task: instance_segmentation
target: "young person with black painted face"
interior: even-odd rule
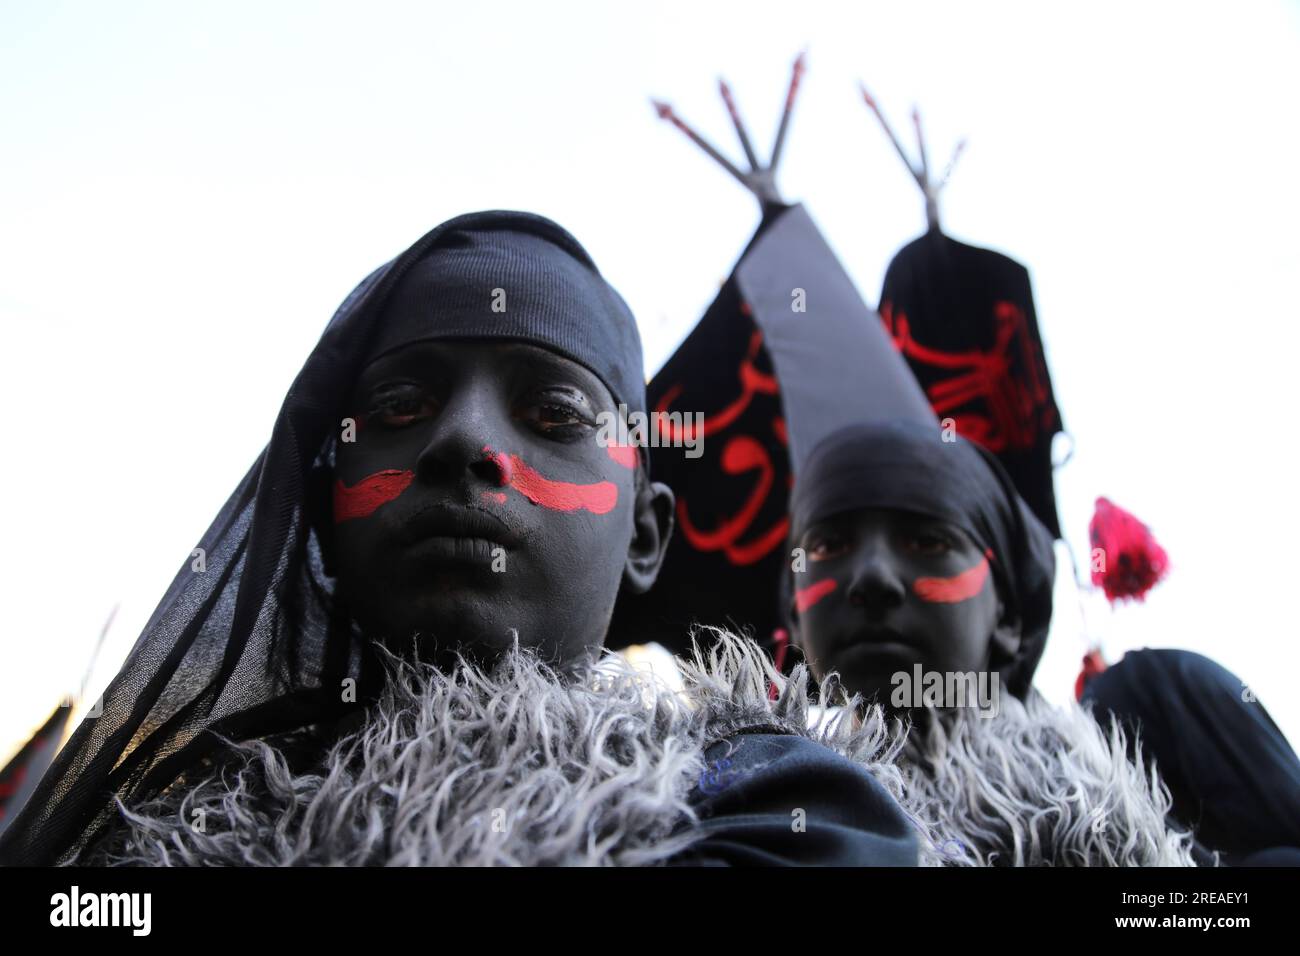
[[[1125,757],[1123,740],[1105,734],[1084,711],[1052,709],[1032,688],[1032,677],[1045,643],[1050,620],[1054,565],[1051,536],[1031,513],[996,460],[988,452],[930,423],[896,420],[852,425],[822,439],[806,460],[792,493],[790,544],[798,564],[788,577],[791,633],[819,682],[836,674],[848,691],[862,696],[860,714],[869,715],[868,703],[911,725],[904,754],[911,771],[905,806],[930,825],[941,855],[953,863],[1012,865],[1190,864],[1189,838],[1165,825],[1168,797]]]
[[[975,445],[927,424],[894,421],[851,426],[823,439],[804,465],[791,501],[791,543],[806,555],[806,573],[792,574],[794,631],[816,676],[836,670],[852,689],[879,693],[879,703],[891,707],[891,676],[920,662],[928,671],[997,673],[1000,687],[1023,699],[1043,649],[1049,625],[1055,565],[1050,535],[1025,508],[997,463]]]
[[[550,220],[524,213],[488,212],[451,219],[366,280],[340,309],[286,399],[271,443],[203,540],[204,574],[181,572],[104,701],[105,723],[83,726],[0,848],[7,862],[190,864],[730,864],[911,864],[918,854],[913,829],[887,792],[862,768],[809,739],[783,731],[738,690],[762,652],[732,640],[729,655],[699,664],[684,699],[619,667],[596,667],[618,595],[651,587],[671,533],[672,493],[649,478],[643,451],[598,442],[598,418],[645,405],[640,340],[631,313],[574,238]]]

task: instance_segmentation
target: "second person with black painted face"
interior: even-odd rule
[[[858,715],[870,719],[873,704],[908,728],[904,760],[910,775],[904,805],[929,827],[935,850],[949,862],[970,865],[1191,865],[1190,836],[1167,825],[1168,795],[1127,758],[1122,739],[1109,735],[1082,709],[1053,709],[1031,685],[1050,627],[1054,565],[1051,536],[1030,511],[993,455],[932,423],[896,420],[855,424],[829,435],[811,452],[796,482],[791,501],[790,548],[805,561],[786,578],[791,634],[819,681],[842,680],[845,689],[859,696]]]

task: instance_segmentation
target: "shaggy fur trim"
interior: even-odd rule
[[[1167,824],[1172,798],[1153,767],[1149,777],[1127,755],[1125,732],[1115,723],[1106,731],[1077,703],[1056,709],[1034,691],[1026,703],[1004,694],[998,714],[985,718],[970,710],[932,711],[915,727],[885,718],[883,710],[846,694],[832,674],[814,702],[808,693],[809,674],[801,663],[788,678],[780,677],[763,658],[763,672],[748,658],[749,648],[717,631],[711,652],[682,667],[694,699],[713,713],[716,724],[759,719],[760,682],[771,679],[782,691],[768,718],[784,732],[806,736],[863,765],[895,798],[918,832],[921,865],[982,866],[1194,866],[1191,835]],[[811,715],[812,706],[831,711],[828,717]],[[855,711],[865,715],[859,723],[852,719]]]
[[[910,743],[907,806],[943,836],[952,862],[961,865],[1060,866],[1193,866],[1191,835],[1168,826],[1171,796],[1153,768],[1149,777],[1128,757],[1123,729],[1113,723],[1108,732],[1075,703],[1057,709],[1033,692],[1026,703],[1006,695],[996,716],[983,718],[967,710],[917,727]]]
[[[629,865],[662,863],[701,838],[689,795],[706,768],[704,753],[711,744],[745,728],[795,733],[808,700],[804,684],[788,686],[773,710],[767,698],[767,679],[777,677],[758,645],[727,634],[719,647],[695,658],[694,678],[680,694],[610,654],[586,681],[566,681],[524,648],[508,653],[489,674],[465,662],[449,673],[382,653],[389,676],[382,697],[366,711],[359,727],[342,735],[306,772],[295,772],[281,747],[260,739],[231,745],[226,762],[193,785],[182,779],[156,798],[132,807],[118,806],[124,822],[78,862],[117,865]]]
[[[669,836],[678,820],[692,818],[686,795],[703,766],[691,713],[670,695],[654,693],[637,674],[604,672],[591,684],[566,683],[533,654],[516,648],[489,674],[465,663],[446,675],[430,665],[399,659],[381,650],[389,676],[381,699],[368,709],[361,727],[341,737],[312,771],[295,775],[280,749],[258,740],[232,746],[237,760],[193,787],[175,786],[158,799],[121,812],[129,826],[104,848],[99,862],[156,865],[454,865],[639,864],[661,860],[687,841]]]
[[[679,693],[609,654],[585,681],[566,681],[525,649],[509,652],[489,674],[464,662],[450,673],[383,654],[389,678],[381,698],[323,754],[299,772],[275,741],[230,742],[227,762],[193,785],[182,779],[158,797],[129,808],[118,802],[123,823],[76,863],[131,865],[639,865],[663,863],[701,838],[689,796],[705,769],[709,745],[743,730],[761,729],[815,739],[862,766],[893,795],[918,830],[922,865],[1190,863],[1180,836],[1166,829],[1167,793],[1128,762],[1118,730],[1108,739],[1086,713],[1004,705],[999,718],[966,720],[920,735],[870,707],[861,721],[851,719],[857,703],[830,680],[813,695],[804,665],[782,677],[758,645],[723,631],[711,631],[708,646],[681,664],[684,689]],[[813,708],[832,711],[829,721],[816,719]]]

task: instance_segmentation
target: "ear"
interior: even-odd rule
[[[654,584],[660,572],[674,525],[675,497],[667,485],[644,479],[644,472],[638,469],[633,519],[634,525],[623,576],[625,585],[632,594],[645,594]]]

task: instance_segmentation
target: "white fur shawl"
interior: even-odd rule
[[[924,865],[1188,865],[1187,839],[1166,827],[1167,792],[1128,762],[1118,731],[1108,738],[1084,712],[1005,702],[997,719],[970,718],[924,735],[885,721],[877,709],[855,728],[844,710],[828,723],[810,719],[810,708],[846,703],[833,684],[811,697],[802,665],[788,679],[777,675],[763,651],[749,641],[719,631],[713,646],[682,665],[685,688],[679,693],[612,656],[585,682],[565,682],[528,651],[515,649],[489,674],[464,664],[450,674],[389,656],[384,696],[312,766],[296,772],[279,748],[261,739],[231,745],[227,760],[202,778],[182,779],[153,800],[120,809],[123,822],[95,847],[63,863],[171,865],[641,865],[662,863],[699,839],[689,794],[706,770],[704,752],[710,744],[745,728],[760,727],[817,739],[866,768],[893,795],[916,826]],[[780,688],[777,701],[768,701],[768,681]]]
[[[1124,732],[1114,723],[1105,731],[1089,713],[1073,703],[1056,709],[1033,691],[1026,703],[1004,694],[997,716],[981,717],[972,710],[964,710],[943,721],[932,721],[926,731],[916,726],[907,749],[909,772],[904,805],[926,822],[931,833],[944,842],[938,847],[952,863],[971,865],[1052,866],[1194,866],[1191,834],[1171,828],[1166,821],[1172,800],[1154,768],[1149,777],[1127,755]]]

